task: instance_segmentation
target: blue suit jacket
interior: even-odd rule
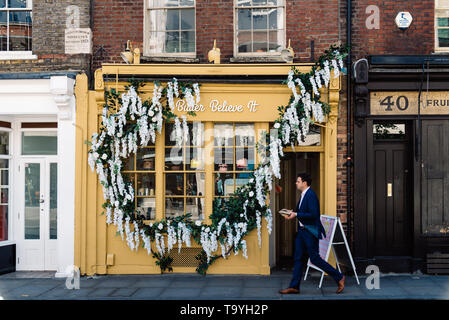
[[[324,227],[322,226],[320,218],[320,211],[318,198],[313,190],[310,187],[305,194],[302,202],[300,208],[299,205],[302,199],[300,198],[296,207],[297,219],[303,224],[305,228],[313,234],[316,238],[321,239],[322,235],[326,236]]]

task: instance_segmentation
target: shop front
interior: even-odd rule
[[[440,57],[416,56],[374,56],[368,61],[360,61],[355,68],[357,72],[355,94],[356,113],[355,126],[354,158],[355,162],[354,203],[355,208],[354,221],[355,256],[361,265],[377,264],[382,272],[410,272],[418,270],[431,272],[435,266],[429,257],[434,254],[442,254],[439,258],[440,272],[444,272],[444,254],[449,253],[449,220],[447,204],[449,199],[448,187],[449,167],[448,157],[449,143],[449,124],[448,61]]]
[[[77,79],[77,129],[76,148],[75,265],[80,267],[81,274],[156,274],[162,272],[156,261],[143,247],[131,252],[112,225],[107,225],[102,206],[104,201],[103,192],[97,176],[88,166],[88,145],[84,143],[99,129],[106,91],[113,89],[120,93],[124,92],[130,78],[144,81],[141,98],[150,100],[153,93],[153,81],[166,82],[175,79],[200,83],[201,99],[191,110],[183,100],[176,100],[175,113],[178,117],[187,116],[188,137],[180,147],[176,145],[173,123],[166,123],[152,144],[138,149],[136,153],[124,160],[122,172],[134,184],[136,212],[144,216],[149,223],[190,213],[193,220],[199,220],[206,224],[211,222],[209,215],[239,187],[247,183],[261,159],[257,151],[257,146],[279,116],[278,106],[287,104],[292,91],[283,83],[292,65],[288,64],[258,65],[160,65],[143,64],[138,65],[104,64],[95,74],[95,90],[88,90],[87,79]],[[307,171],[313,175],[313,187],[319,196],[322,214],[336,215],[337,169],[337,124],[340,78],[332,79],[329,89],[322,90],[322,97],[332,108],[328,122],[314,126],[303,144],[287,148],[281,162],[281,179],[275,182],[270,195],[270,208],[273,213],[273,231],[270,236],[266,231],[266,220],[262,221],[261,247],[259,248],[257,232],[253,231],[247,237],[248,260],[241,255],[232,255],[228,258],[217,260],[207,271],[212,274],[270,274],[271,268],[283,263],[284,259],[292,256],[295,224],[286,222],[276,213],[282,208],[294,208],[299,197],[294,185],[297,173]],[[179,254],[176,245],[170,254],[174,273],[194,273],[199,262],[194,258],[202,249],[193,240],[191,247],[183,246]],[[295,65],[302,71],[310,71],[311,65]]]
[[[3,75],[0,80],[0,188],[1,192],[0,215],[0,254],[1,258],[0,273],[18,270],[29,271],[55,271],[57,277],[65,277],[67,267],[73,265],[74,229],[75,143],[75,101],[74,90],[76,73],[34,73],[32,74],[11,74]]]

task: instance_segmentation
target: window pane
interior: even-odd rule
[[[449,8],[449,0],[437,0],[437,7],[440,8]]]
[[[249,183],[251,173],[241,173],[236,175],[236,179],[235,183],[236,185],[236,189],[245,185],[248,183]]]
[[[176,136],[175,127],[174,123],[167,123],[165,126],[165,145],[168,146],[175,146],[176,144]]]
[[[204,218],[204,214],[203,214],[205,206],[205,199],[203,198],[187,198],[186,201],[186,214],[190,213],[192,215],[192,219],[195,220],[203,220]]]
[[[181,32],[181,52],[195,52],[195,32],[193,31],[185,31]]]
[[[283,5],[283,1],[281,0],[267,0],[267,5],[274,6],[279,6]]]
[[[266,31],[256,31],[254,32],[253,33],[253,52],[267,52],[268,48],[267,33]]]
[[[238,12],[238,30],[251,30],[251,9],[239,9]]]
[[[9,189],[5,188],[1,188],[0,191],[0,204],[6,204],[10,203],[8,201],[8,193]]]
[[[375,123],[373,126],[373,133],[375,140],[394,139],[405,139],[406,135],[405,129],[405,124],[383,123]]]
[[[166,176],[166,195],[184,195],[184,174],[176,173],[167,173]]]
[[[33,131],[22,132],[22,155],[57,155],[57,131],[50,131],[46,132],[42,131],[31,132]]]
[[[186,157],[188,161],[187,160],[186,166],[186,170],[196,170],[201,171],[199,170],[204,170],[204,149],[202,148],[187,148],[186,151],[187,152]]]
[[[179,1],[177,0],[150,0],[149,3],[149,7],[175,7],[179,5]]]
[[[156,199],[154,198],[137,198],[137,206],[136,210],[137,214],[142,215],[143,215],[145,220],[153,220],[155,219],[156,209]]]
[[[214,153],[214,170],[217,171],[232,171],[233,169],[234,152],[233,148],[215,148]]]
[[[180,10],[176,9],[167,10],[167,12],[166,26],[165,30],[179,30],[179,18]]]
[[[9,133],[7,132],[0,132],[0,154],[3,155],[9,155]]]
[[[236,148],[236,170],[243,171],[249,171],[254,170],[254,152],[255,154],[254,148]]]
[[[268,9],[253,9],[252,11],[253,25],[253,29],[255,30],[259,29],[266,30],[268,27]]]
[[[10,11],[9,34],[10,38],[9,39],[9,51],[31,51],[32,31],[31,27],[32,23],[31,20],[31,12],[27,11]]]
[[[283,9],[281,8],[278,8],[274,9],[269,9],[269,29],[283,29]]]
[[[150,15],[149,24],[149,29],[151,32],[160,31],[165,31],[166,29],[167,15],[167,10],[150,10],[149,15]]]
[[[268,42],[269,48],[267,49],[271,52],[274,52],[279,51],[285,46],[284,41],[285,38],[283,30],[270,30],[269,33],[269,44]]]
[[[40,239],[40,163],[29,163],[25,165],[25,221],[24,225],[25,229],[25,239]]]
[[[7,169],[0,169],[0,176],[1,174],[0,180],[1,178],[0,184],[3,186],[7,186],[9,182],[9,170]]]
[[[8,0],[8,7],[11,8],[26,8],[26,0]]]
[[[195,5],[194,0],[180,0],[180,6],[193,6]]]
[[[215,124],[214,127],[214,145],[217,146],[232,146],[234,145],[233,138],[234,133],[233,130],[233,124]]]
[[[8,240],[8,206],[4,205],[1,205],[0,208],[0,241],[3,241]]]
[[[438,29],[438,42],[439,47],[449,47],[449,29]]]
[[[195,9],[184,9],[179,11],[181,11],[181,30],[191,30],[195,28]]]
[[[134,155],[131,155],[130,157],[125,160],[123,160],[123,170],[126,171],[134,171]]]
[[[155,174],[136,174],[137,178],[137,196],[154,196],[155,194]]]
[[[236,124],[235,127],[235,136],[236,146],[254,146],[255,144],[255,135],[254,124]]]
[[[252,52],[251,33],[251,31],[239,31],[237,35],[238,48],[238,52],[246,53],[247,52]]]
[[[168,217],[172,217],[180,216],[184,214],[184,198],[166,198],[165,205],[165,215],[168,219]]]
[[[189,132],[189,137],[188,144],[194,146],[203,146],[204,144],[204,124],[200,122],[190,122],[189,124],[188,122]]]
[[[0,51],[6,51],[7,49],[7,13],[5,12],[0,12]]]
[[[0,0],[0,8],[4,8],[6,3],[6,0]]]
[[[445,17],[443,18],[437,18],[437,25],[440,27],[449,27],[449,18]]]
[[[136,170],[155,170],[155,149],[153,148],[140,148],[137,153],[136,156]]]
[[[252,0],[253,5],[256,6],[260,6],[267,5],[267,1],[265,0]]]
[[[205,173],[189,173],[188,175],[187,173],[186,191],[186,195],[189,196],[204,196],[205,194]]]
[[[50,239],[57,239],[57,164],[55,163],[51,163],[50,166]]]
[[[252,5],[252,1],[250,0],[237,0],[237,6],[250,6]]]
[[[168,32],[166,33],[165,46],[165,52],[170,53],[176,53],[180,52],[179,39],[179,32],[175,31],[177,32]]]
[[[183,148],[181,147],[175,147],[171,148],[166,148],[165,153],[165,170],[184,170],[183,166],[184,160],[184,155]]]
[[[216,173],[215,176],[215,196],[227,196],[233,193],[234,191],[234,185],[233,174],[231,173]]]

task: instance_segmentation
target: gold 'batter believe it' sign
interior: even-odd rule
[[[415,91],[409,91],[407,92],[371,92],[370,100],[371,115],[418,115],[418,100],[419,92]],[[420,114],[427,115],[449,114],[449,92],[441,91],[434,91],[430,92],[424,91],[421,94]]]

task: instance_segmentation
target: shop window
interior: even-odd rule
[[[147,30],[145,38],[145,54],[149,55],[182,56],[195,56],[196,48],[196,25],[195,21],[196,17],[195,0],[147,0],[146,3],[145,25]]]
[[[31,52],[32,48],[32,5],[31,0],[0,0],[0,52]]]
[[[204,219],[205,202],[205,160],[204,124],[200,122],[188,123],[188,139],[180,146],[176,146],[175,131],[175,125],[171,123],[166,124],[165,131],[165,152],[164,157],[165,161],[164,176],[165,186],[164,190],[165,194],[165,217],[175,217],[189,213],[195,221],[197,219],[201,220]]]
[[[402,140],[406,139],[406,127],[404,123],[373,123],[373,132],[374,140]]]
[[[8,240],[9,214],[9,201],[10,203],[9,184],[10,180],[9,177],[10,159],[11,159],[9,147],[10,137],[10,132],[0,131],[0,241],[4,241]]]
[[[214,189],[214,197],[218,203],[230,196],[237,188],[247,184],[255,168],[255,156],[256,152],[255,139],[255,131],[254,124],[240,123],[218,123],[214,125]]]
[[[235,45],[235,52],[237,56],[254,55],[279,55],[281,50],[285,48],[285,11],[284,0],[235,0],[235,37],[234,41]]]
[[[128,158],[124,166],[123,174],[125,178],[125,180],[130,182],[134,185],[135,195],[135,203],[136,213],[143,216],[147,220],[155,220],[156,211],[156,196],[155,192],[156,188],[155,180],[155,174],[156,170],[155,165],[155,145],[150,143],[145,147],[138,148],[137,153]]]
[[[22,131],[22,146],[21,155],[57,155],[57,131]]]
[[[435,3],[435,51],[449,51],[449,0],[436,0]]]

